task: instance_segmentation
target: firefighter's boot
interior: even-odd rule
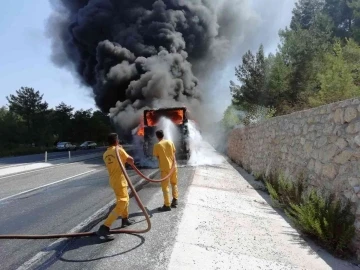
[[[171,205],[172,208],[176,208],[178,204],[178,200],[174,198],[173,199]]]
[[[105,240],[110,241],[115,239],[110,233],[110,228],[104,225],[101,225],[97,232],[96,233],[98,237],[99,235],[99,237],[104,239]]]
[[[133,224],[136,222],[132,220],[127,218],[123,218],[122,221],[122,226],[121,226],[122,228],[133,225]]]
[[[158,208],[158,211],[161,212],[171,211],[171,207],[169,206],[167,206],[163,205],[162,207]]]

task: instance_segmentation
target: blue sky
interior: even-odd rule
[[[0,35],[1,39],[0,46],[0,82],[1,84],[0,107],[7,104],[6,96],[13,93],[22,86],[32,87],[44,94],[44,99],[48,102],[50,107],[54,107],[62,101],[76,109],[87,109],[91,108],[96,109],[93,99],[90,95],[91,91],[78,83],[71,73],[66,70],[58,68],[51,62],[50,57],[51,49],[50,42],[44,35],[44,28],[46,20],[51,11],[49,0],[12,0],[3,2],[2,6],[0,20]],[[265,27],[269,26],[269,22],[273,26],[262,33],[259,37],[259,42],[264,42],[266,52],[275,51],[278,40],[278,30],[288,25],[291,15],[291,10],[294,4],[294,0],[251,0],[255,9],[265,20],[262,22]],[[225,69],[227,71],[221,86],[228,89],[228,84],[229,78],[233,79],[234,70],[232,66]],[[275,1],[273,7],[277,9],[276,14],[272,13],[268,7],[264,7],[265,2],[268,6],[269,1]],[[224,104],[230,103],[230,93],[228,93],[225,98]]]
[[[91,91],[85,88],[80,86],[69,72],[63,69],[58,68],[51,62],[50,57],[51,49],[49,40],[44,35],[45,27],[44,29],[45,22],[51,11],[49,0],[12,0],[2,3],[0,22],[0,35],[1,39],[0,46],[0,79],[1,87],[0,106],[7,104],[6,96],[13,93],[22,86],[32,87],[44,94],[44,99],[48,102],[50,107],[54,107],[62,101],[78,109],[85,108],[83,109],[95,108],[94,102],[90,95]]]

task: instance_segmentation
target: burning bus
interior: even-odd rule
[[[144,154],[149,157],[153,156],[152,155],[153,149],[154,144],[157,143],[157,139],[155,133],[162,118],[167,118],[173,123],[176,130],[173,135],[173,141],[177,150],[177,158],[182,159],[188,160],[190,158],[189,135],[187,112],[186,107],[174,107],[172,108],[165,108],[146,110],[144,112],[142,120],[141,118],[141,123],[137,133],[138,136],[142,136],[144,138],[143,147]]]

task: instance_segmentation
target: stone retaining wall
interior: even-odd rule
[[[360,99],[351,99],[288,115],[274,118],[260,124],[233,130],[230,134],[228,142],[228,155],[231,159],[245,168],[257,173],[268,172],[273,169],[279,169],[289,176],[295,178],[302,172],[307,178],[310,186],[326,189],[351,200],[357,215],[356,225],[358,238],[360,240]],[[360,253],[360,241],[356,245]]]

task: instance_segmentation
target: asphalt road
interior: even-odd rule
[[[3,168],[19,164],[24,164],[38,162],[44,162],[45,158],[45,154],[43,152],[42,154],[38,154],[12,157],[0,158],[0,168]],[[100,147],[96,149],[82,150],[71,151],[71,156],[74,157],[84,155],[91,154],[99,152],[103,152],[105,148],[104,147]],[[48,153],[48,161],[52,161],[65,158],[68,158],[68,152],[66,151],[62,151],[60,152],[54,152]]]
[[[162,194],[161,189],[158,184],[147,184],[139,192],[140,197],[151,215],[152,228],[150,232],[140,235],[118,235],[114,241],[108,242],[103,242],[95,238],[84,238],[71,240],[66,247],[62,246],[53,248],[48,252],[53,252],[53,256],[46,262],[42,263],[40,267],[32,269],[57,269],[61,270],[70,269],[133,269],[165,269],[169,262],[172,249],[177,232],[177,228],[183,212],[184,206],[181,204],[185,197],[188,188],[193,176],[194,168],[189,167],[179,168],[179,206],[170,212],[160,213],[156,209],[163,204]],[[146,224],[144,217],[137,206],[135,200],[131,198],[130,207],[131,216],[138,222],[131,228],[144,228]],[[119,219],[113,226],[114,228],[122,225]],[[100,223],[93,230],[97,230]]]
[[[99,158],[71,164],[66,164],[24,174],[12,176],[0,179],[0,234],[42,234],[65,233],[77,226],[114,199],[113,194],[108,184],[108,175],[103,165],[103,161]],[[54,242],[53,240],[0,240],[0,269],[16,269]],[[135,176],[131,170],[129,174],[134,182],[140,181],[139,177]],[[16,194],[29,190],[37,189],[31,192],[16,196]],[[148,174],[154,170],[143,170],[144,173]],[[35,189],[47,185],[46,188]],[[8,196],[15,196],[5,200]]]

